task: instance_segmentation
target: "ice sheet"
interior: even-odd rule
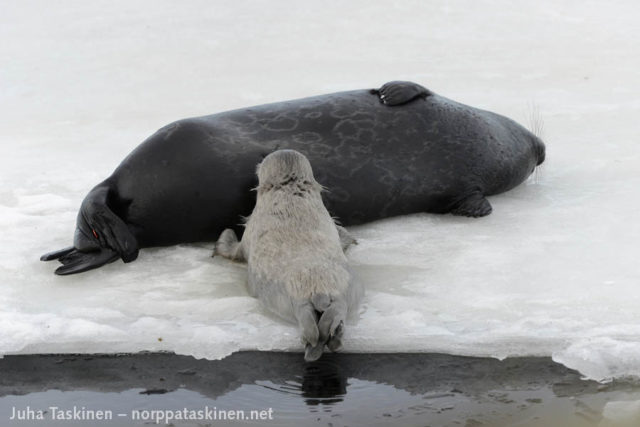
[[[143,250],[135,264],[115,263],[95,271],[71,277],[54,277],[54,264],[37,261],[42,253],[71,244],[77,208],[90,188],[110,174],[127,153],[156,129],[175,119],[255,104],[348,89],[374,87],[393,79],[414,80],[445,96],[507,115],[526,124],[535,109],[543,121],[548,160],[535,177],[511,192],[489,198],[495,210],[488,218],[472,219],[425,214],[387,220],[351,229],[361,243],[348,252],[357,274],[366,284],[367,294],[357,323],[347,330],[344,350],[364,352],[412,351],[494,356],[546,355],[599,380],[640,374],[640,271],[639,267],[640,101],[638,2],[516,2],[500,1],[444,2],[346,3],[166,1],[41,2],[7,2],[0,18],[0,169],[0,279],[0,353],[107,352],[166,350],[216,359],[239,349],[300,350],[297,330],[266,312],[245,290],[243,266],[210,256],[212,243]]]

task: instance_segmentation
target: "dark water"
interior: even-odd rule
[[[0,361],[0,426],[104,426],[167,425],[167,417],[173,417],[169,425],[190,426],[270,425],[277,426],[448,426],[525,425],[553,418],[556,425],[597,425],[603,420],[602,412],[607,401],[640,400],[640,387],[630,383],[613,383],[605,385],[581,380],[579,374],[545,358],[516,358],[500,361],[493,359],[459,357],[435,354],[327,354],[319,362],[305,363],[299,353],[240,352],[218,361],[197,360],[190,357],[167,354],[144,354],[113,356],[8,356]],[[51,420],[54,406],[62,410],[72,410],[76,406],[80,420]],[[88,420],[89,411],[112,411],[112,420]],[[10,420],[15,408],[29,418],[35,418],[41,409],[44,420]],[[224,416],[238,418],[243,415],[227,411],[244,411],[245,420],[219,419]],[[196,419],[181,420],[180,415]],[[250,420],[253,411],[258,419]]]

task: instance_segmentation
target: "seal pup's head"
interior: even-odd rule
[[[304,196],[304,193],[315,192],[321,192],[322,186],[315,180],[310,162],[304,155],[294,150],[287,149],[275,151],[266,156],[260,164],[258,164],[256,172],[258,177],[259,183],[257,190],[259,195],[269,191],[286,190],[292,191],[295,195]]]

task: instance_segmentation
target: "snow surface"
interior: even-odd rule
[[[638,49],[640,8],[636,1],[498,1],[308,2],[138,1],[49,1],[4,2],[0,19],[0,229],[2,237],[0,248],[0,353],[105,352],[169,350],[198,357],[219,358],[241,349],[301,350],[296,329],[266,312],[244,289],[244,266],[210,256],[212,243],[143,250],[135,264],[117,263],[78,276],[54,277],[55,264],[37,261],[42,253],[70,245],[79,204],[91,187],[106,177],[133,148],[155,130],[176,119],[262,103],[336,91],[379,86],[388,80],[411,79],[455,100],[505,114],[525,124],[536,110],[543,121],[548,160],[535,177],[511,192],[490,198],[495,212],[482,220],[425,214],[387,220],[351,229],[361,243],[347,254],[368,292],[357,324],[346,330],[346,352],[438,352],[483,356],[552,355],[555,360],[598,380],[640,374],[639,166],[640,162],[640,57]]]

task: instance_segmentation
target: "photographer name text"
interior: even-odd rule
[[[237,410],[219,409],[207,406],[197,409],[186,408],[176,409],[148,409],[142,410],[134,409],[129,412],[121,413],[103,409],[89,409],[83,406],[79,407],[63,408],[55,406],[50,406],[45,409],[34,409],[29,406],[18,408],[14,406],[9,417],[10,421],[56,420],[61,421],[107,421],[126,418],[133,420],[148,421],[158,424],[165,424],[174,421],[216,421],[220,420],[239,421],[248,421],[273,420],[273,408],[258,410]]]

